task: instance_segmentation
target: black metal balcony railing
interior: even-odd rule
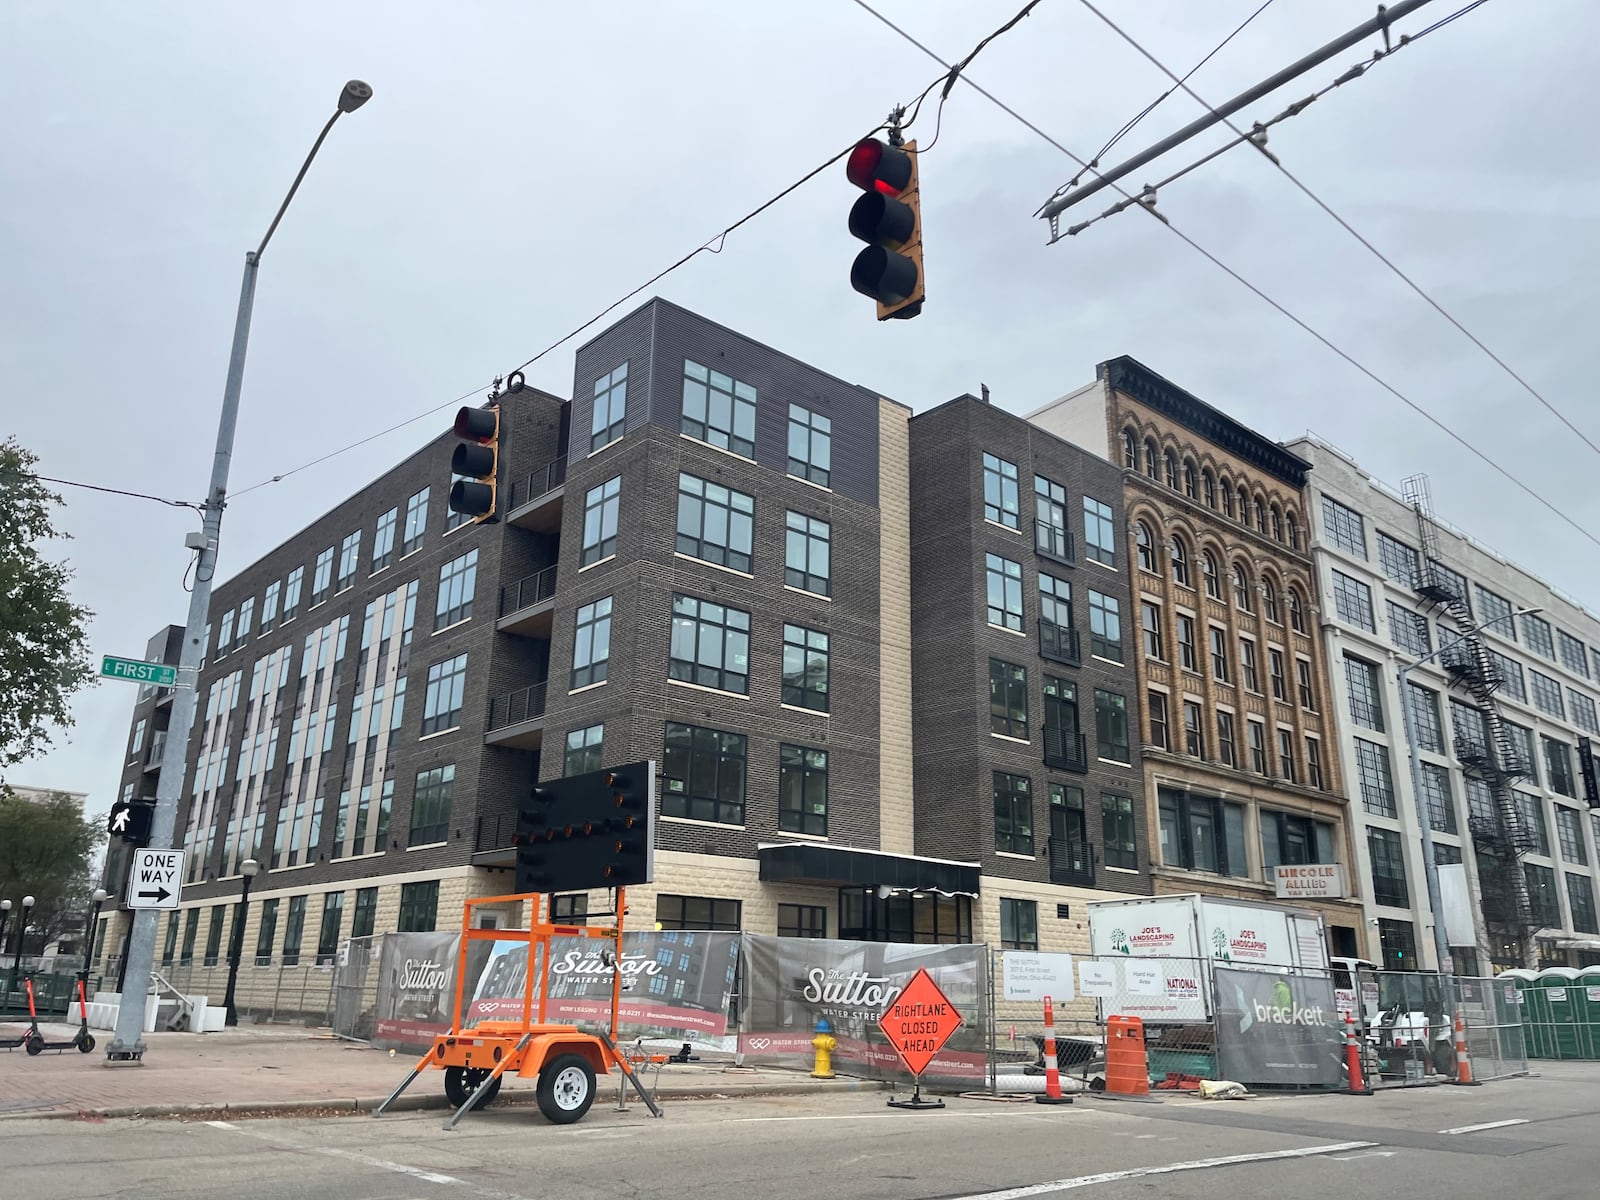
[[[1415,590],[1421,595],[1438,603],[1446,604],[1464,599],[1459,593],[1453,578],[1433,564],[1428,562],[1417,574]]]
[[[568,459],[563,455],[535,470],[522,479],[513,480],[510,489],[509,508],[513,509],[529,501],[551,492],[565,482]]]
[[[517,818],[516,813],[501,813],[490,815],[478,815],[476,822],[474,844],[475,853],[511,848],[514,844],[513,836],[516,830]]]
[[[505,616],[554,598],[557,566],[551,566],[500,588],[498,616]]]
[[[1092,847],[1084,840],[1051,837],[1048,842],[1051,883],[1093,887],[1095,880],[1095,870]]]
[[[1080,666],[1082,662],[1079,631],[1075,628],[1041,620],[1039,624],[1040,653],[1043,657],[1069,665]]]
[[[1082,772],[1088,772],[1086,734],[1075,731],[1045,727],[1044,732],[1044,763],[1053,768]]]
[[[492,731],[544,716],[549,681],[541,681],[533,685],[490,699],[488,729]]]
[[[1075,562],[1075,543],[1070,531],[1044,521],[1036,521],[1036,550],[1045,555],[1066,562]]]

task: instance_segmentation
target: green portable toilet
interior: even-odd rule
[[[1576,969],[1569,967],[1549,967],[1538,972],[1534,984],[1535,990],[1542,992],[1548,1017],[1550,1056],[1557,1059],[1576,1059],[1581,1057],[1579,1050],[1579,1019],[1581,1014],[1576,1011],[1575,997],[1578,974]]]
[[[1542,989],[1536,986],[1537,974],[1532,971],[1518,968],[1505,971],[1494,978],[1501,986],[1515,984],[1517,1007],[1520,1012],[1527,1058],[1549,1058],[1553,1056],[1549,1035],[1547,1005],[1544,1001]]]
[[[1578,1029],[1580,1054],[1583,1058],[1592,1060],[1600,1059],[1600,965],[1579,969],[1574,987],[1575,1010],[1579,1017]]]

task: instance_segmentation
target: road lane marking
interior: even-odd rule
[[[1442,1135],[1457,1135],[1493,1129],[1515,1126],[1529,1123],[1528,1119],[1509,1119],[1498,1121],[1451,1128],[1439,1131]]]
[[[1019,1200],[1055,1192],[1149,1176],[1215,1168],[1249,1163],[1337,1154],[1344,1151],[1368,1149],[1378,1144],[1366,1141],[1357,1141],[1318,1146],[1211,1158],[1168,1164],[1133,1168],[963,1196],[954,1200]]]

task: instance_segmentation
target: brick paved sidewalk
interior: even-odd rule
[[[415,1055],[378,1050],[301,1028],[255,1028],[211,1034],[147,1033],[143,1064],[107,1066],[103,1049],[112,1035],[96,1031],[97,1049],[88,1055],[72,1050],[29,1056],[21,1049],[0,1052],[0,1117],[92,1114],[109,1116],[204,1105],[240,1109],[291,1104],[368,1107],[389,1094],[415,1065]],[[764,1095],[877,1087],[875,1083],[854,1080],[816,1081],[797,1071],[733,1069],[723,1062],[665,1065],[655,1088],[661,1097]],[[412,1084],[402,1101],[418,1097],[443,1106],[442,1073],[429,1071]],[[502,1092],[533,1094],[535,1080],[509,1076]],[[40,1023],[50,1040],[70,1040],[74,1026]],[[615,1102],[617,1079],[602,1080],[596,1104]],[[18,1036],[23,1027],[0,1023],[0,1039]]]

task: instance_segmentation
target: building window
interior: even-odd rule
[[[272,963],[278,911],[281,901],[277,898],[263,900],[254,960],[254,966],[266,966]]]
[[[479,550],[475,549],[443,565],[440,569],[434,629],[438,631],[472,617]]]
[[[1171,750],[1170,719],[1167,694],[1153,689],[1147,692],[1151,738],[1151,743],[1157,748],[1164,750]]]
[[[1045,760],[1049,766],[1087,770],[1086,754],[1080,729],[1075,682],[1046,675],[1043,683]]]
[[[1291,586],[1288,590],[1288,602],[1291,626],[1295,631],[1303,634],[1307,632],[1304,603],[1298,590]]]
[[[1291,783],[1297,782],[1297,776],[1293,734],[1290,729],[1280,727],[1277,731],[1278,735],[1278,750],[1280,774],[1283,779]]]
[[[1171,543],[1170,554],[1172,573],[1174,583],[1180,586],[1191,587],[1189,556],[1186,544],[1180,536],[1174,536]]]
[[[1376,632],[1371,590],[1366,584],[1339,571],[1331,571],[1336,612],[1341,619],[1368,632]]]
[[[1029,741],[1027,675],[1022,666],[991,658],[989,664],[991,723],[992,733]]]
[[[1232,580],[1235,606],[1242,612],[1248,613],[1253,611],[1250,586],[1248,575],[1243,565],[1235,565],[1232,570]]]
[[[675,595],[673,599],[673,623],[669,655],[669,678],[739,694],[748,694],[750,613],[688,596]]]
[[[1209,630],[1213,677],[1220,683],[1229,683],[1229,661],[1225,629],[1212,625]]]
[[[1329,864],[1336,862],[1334,850],[1335,826],[1300,815],[1262,809],[1260,815],[1263,866],[1268,869],[1281,865]]]
[[[1114,565],[1116,560],[1115,550],[1116,536],[1111,506],[1086,495],[1083,500],[1085,529],[1085,554],[1089,558],[1107,565]]]
[[[1035,901],[1002,897],[1000,901],[1000,923],[1002,948],[1009,950],[1038,951],[1037,919],[1037,905]]]
[[[1219,710],[1217,714],[1218,754],[1218,761],[1225,766],[1234,767],[1238,766],[1234,714]]]
[[[427,676],[424,711],[421,733],[426,735],[458,727],[461,719],[467,656],[463,654],[430,666]]]
[[[1557,897],[1555,872],[1552,868],[1525,862],[1523,866],[1534,924],[1538,928],[1560,928],[1562,923],[1559,902]]]
[[[1226,516],[1231,519],[1235,516],[1234,497],[1231,484],[1225,479],[1219,479],[1219,487],[1221,494],[1222,508]]]
[[[831,419],[792,403],[789,407],[787,469],[789,475],[829,488],[831,477]]]
[[[1147,476],[1153,479],[1158,478],[1158,452],[1156,442],[1152,439],[1147,439],[1144,448],[1144,469]]]
[[[1073,558],[1073,549],[1067,525],[1066,506],[1067,495],[1064,487],[1045,477],[1035,475],[1035,505],[1036,549],[1041,553],[1058,560],[1069,561]]]
[[[1156,573],[1157,569],[1153,535],[1147,523],[1142,520],[1135,524],[1136,559],[1139,569],[1152,574]]]
[[[436,928],[439,882],[435,880],[402,884],[397,927],[398,932],[433,932]]]
[[[323,909],[318,938],[316,957],[316,966],[331,965],[336,957],[342,922],[344,893],[341,891],[324,894]]]
[[[603,768],[603,745],[604,723],[569,731],[566,738],[563,775],[567,777],[591,773]]]
[[[784,744],[780,746],[779,765],[779,828],[787,832],[823,836],[828,833],[828,755],[826,750]]]
[[[1521,664],[1496,650],[1490,649],[1488,653],[1496,672],[1501,678],[1501,685],[1506,694],[1520,702],[1526,703],[1528,698]]]
[[[1409,907],[1409,900],[1400,834],[1392,830],[1372,828],[1368,830],[1368,847],[1371,860],[1375,903],[1396,907]]]
[[[1576,810],[1557,803],[1555,807],[1556,826],[1561,857],[1566,861],[1586,866],[1588,860],[1581,825],[1580,813]]]
[[[1600,717],[1598,717],[1595,701],[1591,697],[1572,689],[1568,689],[1568,698],[1570,703],[1573,723],[1591,733],[1600,733]]]
[[[830,638],[828,633],[785,623],[784,633],[782,689],[784,703],[821,712],[829,712],[830,656]]]
[[[686,473],[679,473],[676,552],[748,573],[752,570],[754,503],[753,497]]]
[[[1092,884],[1094,875],[1083,792],[1078,788],[1052,783],[1049,787],[1050,838],[1048,848],[1051,878],[1053,882],[1080,882]]]
[[[1316,712],[1315,697],[1312,681],[1310,661],[1299,657],[1296,661],[1298,697],[1301,708],[1309,712]]]
[[[1600,927],[1597,923],[1593,886],[1589,877],[1568,872],[1565,876],[1573,929],[1581,933],[1600,933]]]
[[[298,895],[289,899],[282,952],[282,966],[289,967],[298,965],[301,953],[308,896]]]
[[[1534,752],[1533,734],[1531,729],[1506,721],[1504,725],[1505,731],[1513,741],[1516,747],[1516,763],[1519,773],[1524,774],[1536,787],[1539,783],[1537,762]]]
[[[1282,621],[1276,587],[1270,578],[1264,577],[1261,585],[1263,601],[1263,612],[1266,619],[1271,623],[1281,625]]]
[[[1385,577],[1407,588],[1416,589],[1420,572],[1420,558],[1416,550],[1379,529],[1377,536],[1380,564]]]
[[[1566,796],[1575,798],[1577,794],[1573,776],[1569,746],[1564,743],[1546,736],[1541,736],[1541,740],[1546,767],[1546,781],[1551,790]]]
[[[1556,660],[1551,624],[1543,618],[1533,614],[1524,614],[1520,617],[1521,625],[1522,639],[1533,651],[1552,661]]]
[[[1030,856],[1034,854],[1031,803],[1031,780],[1027,777],[996,771],[993,775],[993,783],[996,847],[997,851]]]
[[[138,720],[136,724],[129,747],[128,756],[130,760],[137,756],[143,747],[147,725],[146,720]]]
[[[388,510],[379,517],[376,525],[371,570],[375,573],[391,565],[394,557],[394,546],[398,517],[398,506]]]
[[[279,611],[279,604],[282,591],[282,581],[275,581],[267,586],[263,601],[260,625],[260,631],[264,634],[272,629],[276,621]]]
[[[419,772],[416,776],[409,841],[412,846],[441,842],[447,839],[455,768],[452,764]]]
[[[1195,617],[1180,613],[1176,615],[1176,625],[1180,664],[1186,671],[1199,672],[1198,664]]]
[[[1215,480],[1209,468],[1203,468],[1201,473],[1202,497],[1203,501],[1207,507],[1214,510],[1217,506],[1216,487]]]
[[[777,933],[779,937],[822,939],[827,937],[827,909],[821,906],[790,904],[778,904]]]
[[[1265,740],[1265,728],[1262,722],[1247,718],[1247,729],[1251,758],[1251,768],[1256,774],[1266,775],[1268,771]]]
[[[1020,564],[993,554],[986,555],[987,622],[992,625],[1020,632],[1022,628],[1022,576]]]
[[[609,648],[613,598],[607,596],[580,607],[576,614],[574,636],[573,663],[569,688],[575,689],[605,682],[608,676]]]
[[[406,508],[406,521],[401,555],[407,555],[420,548],[424,539],[428,514],[429,488],[426,487],[409,497]]]
[[[341,543],[337,584],[337,591],[342,592],[353,585],[358,567],[361,531],[357,530],[347,535]]]
[[[1131,763],[1126,712],[1126,699],[1123,695],[1095,688],[1097,746],[1099,757],[1115,762],[1126,764]]]
[[[251,630],[255,601],[254,597],[249,597],[240,603],[237,629],[235,635],[236,642],[242,644],[249,635]]]
[[[1170,450],[1163,454],[1164,479],[1167,487],[1176,490],[1178,486],[1178,476],[1177,459]]]
[[[1344,659],[1351,718],[1358,724],[1381,733],[1385,728],[1383,717],[1381,692],[1382,686],[1377,666],[1347,654]]]
[[[664,779],[660,810],[663,815],[742,826],[745,814],[747,738],[743,735],[668,721],[665,728]]]
[[[1356,737],[1354,744],[1361,798],[1365,811],[1375,815],[1392,818],[1397,815],[1387,746]]]
[[[1429,560],[1427,567],[1431,582],[1453,596],[1458,598],[1471,616],[1470,597],[1466,578],[1458,572],[1435,560]]]
[[[626,419],[627,383],[628,364],[624,362],[613,371],[597,379],[594,385],[590,453],[620,439],[623,435]]]
[[[1132,429],[1123,431],[1122,436],[1124,466],[1128,469],[1137,470],[1139,463],[1139,452],[1137,434]]]
[[[1165,659],[1161,623],[1161,611],[1158,605],[1147,601],[1141,601],[1141,619],[1144,653],[1147,658],[1161,660]]]
[[[1132,797],[1115,794],[1102,794],[1102,831],[1105,863],[1108,867],[1137,870],[1137,848]]]
[[[1194,462],[1185,459],[1182,470],[1183,488],[1185,495],[1192,499],[1198,498],[1198,481]]]
[[[1240,678],[1242,686],[1250,691],[1260,693],[1255,642],[1250,639],[1240,638]]]
[[[617,544],[621,477],[617,476],[586,492],[580,565],[589,566],[615,554]]]
[[[1287,686],[1284,659],[1282,651],[1275,648],[1269,648],[1269,674],[1271,690],[1274,699],[1287,702]]]
[[[1561,719],[1565,718],[1562,689],[1558,681],[1535,670],[1530,670],[1531,682],[1531,691],[1534,703],[1541,711]]]
[[[831,526],[829,522],[789,510],[786,514],[785,581],[787,585],[821,595],[829,595],[831,584]]]
[[[1588,659],[1584,643],[1564,631],[1557,631],[1557,640],[1561,662],[1571,671],[1585,678],[1589,677]]]
[[[1222,593],[1218,563],[1214,554],[1209,550],[1204,550],[1201,555],[1202,571],[1205,592],[1208,597],[1221,600]]]
[[[1513,641],[1517,638],[1512,606],[1507,599],[1478,584],[1476,590],[1478,602],[1482,616],[1481,629],[1490,630]]]
[[[1201,705],[1196,701],[1184,700],[1183,705],[1185,736],[1185,752],[1191,756],[1204,759],[1204,748]]]
[[[682,431],[691,437],[748,458],[754,458],[757,394],[755,388],[686,359],[684,369],[682,420]]]
[[[231,609],[224,613],[218,627],[216,646],[216,657],[220,658],[225,654],[233,639],[235,616],[235,611]]]
[[[1322,515],[1325,535],[1333,545],[1364,561],[1367,557],[1363,517],[1357,512],[1325,495],[1322,498]]]
[[[587,893],[575,893],[571,894],[551,896],[550,917],[553,923],[579,923],[587,920],[588,913],[587,906],[588,898]]]
[[[1018,471],[1015,464],[985,452],[982,456],[985,514],[986,519],[1013,529],[1019,528],[1019,494]]]
[[[1438,705],[1438,695],[1431,690],[1407,681],[1417,742],[1420,748],[1435,753],[1444,753],[1445,749]]]
[[[315,562],[313,583],[310,602],[314,606],[324,601],[331,590],[334,548],[328,547],[319,553]]]
[[[1243,805],[1221,801],[1216,798],[1162,787],[1159,791],[1160,841],[1163,863],[1168,866],[1240,877],[1248,876],[1248,859],[1245,841]]]
[[[663,931],[686,931],[740,932],[741,927],[741,902],[737,900],[664,894],[657,897],[656,921]]]
[[[1392,642],[1415,658],[1425,658],[1431,655],[1430,632],[1426,619],[1419,614],[1392,601],[1386,601],[1386,613]]]
[[[228,908],[227,904],[218,904],[211,909],[211,918],[205,948],[203,966],[216,966],[219,960],[223,929]]]
[[[1118,599],[1090,589],[1089,602],[1092,654],[1110,661],[1119,663],[1123,661],[1123,654],[1120,621],[1120,607]]]
[[[1070,584],[1066,581],[1041,572],[1039,576],[1040,632],[1040,653],[1044,658],[1076,665],[1081,658],[1072,613]]]
[[[1307,783],[1314,788],[1321,789],[1325,786],[1321,758],[1320,743],[1317,738],[1307,735],[1305,739],[1307,766]]]
[[[375,928],[375,920],[378,895],[378,887],[358,889],[352,919],[351,937],[356,938],[372,936]]]

